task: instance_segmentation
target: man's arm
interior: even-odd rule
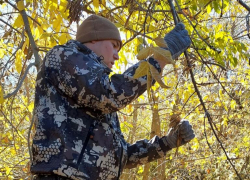
[[[45,71],[47,80],[62,94],[73,99],[79,106],[88,107],[100,111],[104,114],[114,112],[123,108],[143,93],[144,93],[147,87],[147,75],[136,79],[133,76],[140,63],[138,63],[130,68],[122,74],[116,74],[110,77],[108,75],[103,67],[85,54],[71,50],[62,46],[57,46],[49,52],[45,59]],[[157,68],[160,72],[160,66],[155,60],[151,59],[151,64]]]
[[[165,137],[159,138],[158,136],[154,136],[151,140],[145,140],[147,139],[137,141],[134,144],[128,145],[128,160],[126,165],[125,168],[133,168],[137,166],[138,165],[143,165],[149,162],[151,162],[162,157],[166,154],[167,151],[171,150],[170,146],[164,144],[163,139]]]
[[[184,145],[185,144],[192,140],[195,136],[194,132],[191,125],[190,126],[189,121],[185,120],[181,120],[179,124],[177,129],[170,128],[170,129],[167,134],[167,135],[160,138],[158,136],[154,136],[150,141],[148,140],[141,140],[131,145],[128,145],[128,160],[126,165],[125,168],[133,168],[137,166],[138,165],[142,165],[160,158],[164,156],[166,152],[176,147],[177,147],[177,139],[180,138],[180,143],[178,146]]]

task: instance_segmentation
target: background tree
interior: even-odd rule
[[[124,109],[120,112],[121,127],[126,139],[131,143],[139,139],[150,138],[155,134],[164,135],[171,124],[170,120],[177,115],[181,118],[187,118],[194,126],[196,137],[193,141],[186,145],[170,152],[163,159],[124,172],[122,179],[224,179],[250,179],[249,150],[250,145],[249,100],[250,93],[249,86],[250,77],[249,58],[249,1],[233,1],[225,0],[221,1],[209,0],[174,0],[174,5],[180,19],[185,24],[192,40],[192,44],[188,51],[190,62],[189,66],[184,56],[180,56],[174,65],[170,64],[165,68],[162,74],[162,81],[171,88],[163,88],[157,83],[149,91],[151,95],[146,93],[135,102]],[[158,0],[19,0],[0,0],[0,81],[0,179],[26,179],[30,178],[29,168],[30,164],[29,148],[28,144],[34,133],[32,118],[35,82],[37,71],[42,60],[48,50],[58,44],[62,44],[75,37],[77,27],[89,14],[97,14],[105,17],[113,21],[122,33],[123,45],[119,62],[116,62],[114,72],[121,72],[127,67],[137,61],[136,56],[141,49],[152,46],[156,46],[154,39],[160,36],[162,37],[175,26],[168,1]],[[202,98],[197,97],[198,93],[190,77],[194,79]],[[191,67],[193,74],[189,74]],[[208,121],[208,114],[212,118]],[[207,111],[204,113],[204,105]]]

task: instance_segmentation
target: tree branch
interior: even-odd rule
[[[35,65],[37,69],[39,68],[41,59],[38,53],[38,49],[35,42],[33,37],[31,31],[27,15],[24,9],[23,11],[22,9],[21,13],[25,26],[26,34],[27,32],[31,45],[31,47],[35,57],[35,61],[34,65]]]
[[[35,65],[37,69],[39,68],[41,59],[40,58],[39,54],[38,53],[38,49],[35,42],[33,37],[31,31],[28,19],[28,17],[25,10],[19,11],[18,8],[13,4],[7,0],[5,0],[7,3],[11,5],[14,9],[18,10],[22,16],[26,32],[28,35],[30,41],[31,47],[35,57]]]
[[[250,7],[245,4],[242,0],[237,0],[244,8],[250,12]]]

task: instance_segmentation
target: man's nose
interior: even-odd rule
[[[114,52],[114,59],[117,60],[119,59],[119,56],[117,51],[115,54]]]

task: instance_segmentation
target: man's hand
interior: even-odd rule
[[[194,131],[193,131],[192,127],[187,120],[183,119],[183,121],[182,119],[178,125],[177,129],[175,131],[173,128],[169,129],[167,136],[165,136],[165,140],[170,148],[174,148],[178,146],[184,145],[185,144],[191,140],[195,137]],[[180,137],[180,144],[177,144],[177,141]]]
[[[189,37],[188,32],[185,28],[184,24],[180,23],[178,23],[173,30],[172,30],[167,34],[165,35],[164,39],[168,46],[168,50],[170,51],[172,55],[172,59],[175,59],[189,47],[191,43],[191,41]]]

